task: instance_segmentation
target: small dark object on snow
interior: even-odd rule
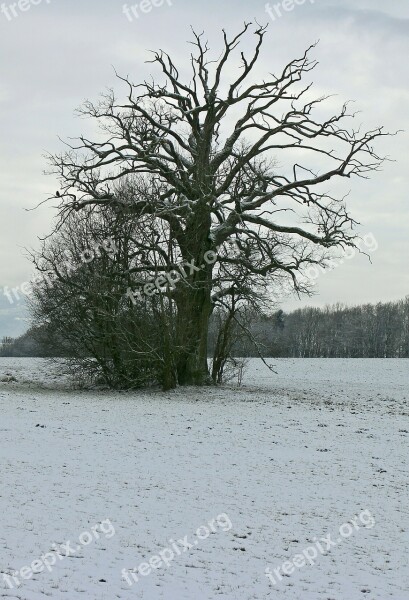
[[[13,382],[17,382],[17,379],[10,373],[6,373],[0,380],[0,382],[6,382],[8,383]]]

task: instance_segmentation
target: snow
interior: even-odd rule
[[[72,389],[66,376],[39,359],[0,359],[0,379],[9,372],[18,382],[0,382],[1,488],[0,572],[9,575],[70,540],[77,553],[62,559],[12,589],[0,574],[0,597],[23,600],[64,599],[110,600],[140,598],[144,600],[402,600],[409,600],[408,472],[407,467],[409,432],[409,360],[275,359],[276,376],[254,359],[240,389],[233,385],[215,389],[188,388],[165,393],[156,390],[136,393],[93,392]],[[326,552],[273,585],[265,575],[266,567],[272,572],[328,535],[339,541]],[[129,587],[121,569],[133,570],[186,536],[193,547],[176,555],[167,568],[162,565]],[[113,526],[116,535],[100,534],[87,545],[78,542],[104,522]],[[339,527],[355,518],[358,528],[341,540]],[[195,531],[212,523],[214,531],[199,541]],[[373,528],[358,520],[364,510],[376,520]]]

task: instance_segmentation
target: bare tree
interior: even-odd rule
[[[306,290],[299,276],[308,265],[320,263],[330,248],[354,244],[353,222],[342,199],[333,198],[323,187],[334,178],[366,177],[383,164],[372,144],[386,134],[381,127],[363,134],[360,129],[347,129],[346,121],[353,116],[345,103],[338,114],[322,119],[314,116],[326,97],[310,100],[310,86],[300,83],[318,64],[310,58],[313,45],[301,57],[288,63],[280,73],[255,81],[254,74],[267,29],[247,23],[237,35],[231,38],[223,30],[223,48],[220,58],[212,60],[204,37],[195,33],[190,61],[192,78],[184,82],[172,58],[164,51],[154,52],[152,62],[160,68],[162,80],[135,84],[127,77],[118,77],[127,87],[126,99],[117,99],[113,91],[106,93],[97,105],[87,101],[80,112],[101,124],[101,138],[94,141],[82,136],[62,154],[50,157],[52,173],[59,175],[61,187],[57,194],[62,221],[69,214],[89,206],[121,206],[121,198],[113,188],[114,182],[131,181],[135,191],[133,202],[127,204],[126,211],[131,221],[150,218],[164,238],[153,239],[145,264],[137,267],[147,277],[174,268],[178,260],[187,265],[186,274],[170,291],[176,310],[177,379],[180,384],[202,384],[208,381],[207,346],[209,318],[218,300],[231,294],[231,282],[226,279],[220,287],[220,269],[236,264],[251,277],[277,279],[287,276],[296,291]],[[237,48],[251,32],[255,39],[254,50],[247,54]],[[235,239],[241,251],[233,257],[218,248]],[[217,253],[214,261],[206,260],[210,253]],[[303,165],[298,162],[297,154],[302,155]],[[240,68],[233,77],[234,66]]]

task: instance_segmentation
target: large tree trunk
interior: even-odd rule
[[[175,297],[177,308],[177,322],[176,335],[177,369],[178,381],[180,385],[204,385],[210,383],[210,378],[208,366],[208,335],[209,321],[212,310],[211,296],[212,290],[212,276],[213,264],[209,264],[206,253],[210,250],[212,245],[209,239],[210,225],[210,216],[205,204],[203,212],[198,212],[186,232],[185,241],[183,252],[185,260],[193,264],[196,269],[186,266],[186,277],[181,280],[177,286]]]
[[[177,366],[178,382],[182,385],[203,385],[211,382],[208,367],[208,329],[211,312],[211,288],[204,282],[203,286],[196,290],[186,286],[180,292],[177,304],[178,309],[177,324],[177,349],[178,355]]]

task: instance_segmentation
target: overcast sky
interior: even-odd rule
[[[378,247],[372,254],[372,264],[363,256],[357,256],[317,279],[316,297],[302,301],[288,300],[283,305],[284,310],[307,304],[321,305],[338,302],[351,304],[401,299],[409,293],[409,199],[407,191],[409,149],[409,1],[402,0],[301,0],[289,11],[279,7],[273,20],[266,12],[265,2],[254,0],[207,0],[203,2],[188,0],[164,0],[148,12],[143,12],[144,4],[131,1],[126,5],[135,9],[127,18],[122,0],[20,0],[20,4],[5,2],[0,13],[0,165],[0,335],[24,331],[21,306],[11,305],[2,293],[2,286],[15,287],[30,279],[32,268],[23,248],[38,246],[37,237],[49,233],[54,212],[50,206],[27,212],[58,187],[53,179],[43,175],[46,164],[43,153],[62,149],[58,137],[77,136],[87,125],[73,113],[85,99],[95,99],[108,86],[118,87],[112,68],[138,82],[152,72],[152,65],[145,64],[149,49],[164,48],[182,65],[189,48],[187,41],[191,39],[190,26],[199,31],[204,29],[216,56],[221,49],[221,27],[234,34],[246,19],[270,24],[260,64],[260,72],[276,71],[312,43],[320,39],[313,56],[321,63],[313,75],[317,93],[338,94],[340,100],[353,99],[360,112],[359,119],[367,129],[382,124],[389,130],[405,129],[399,137],[384,140],[379,150],[395,159],[369,182],[351,181],[349,207],[353,216],[361,223],[360,233],[373,235]]]

